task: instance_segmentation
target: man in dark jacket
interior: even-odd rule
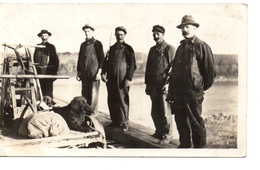
[[[102,80],[106,83],[108,95],[108,104],[110,115],[112,122],[108,127],[122,127],[122,131],[127,131],[129,128],[128,120],[129,122],[129,97],[130,83],[134,74],[135,68],[136,70],[136,65],[135,56],[133,48],[129,45],[125,43],[124,38],[127,33],[126,29],[121,26],[115,29],[115,34],[117,41],[113,46],[111,46],[104,63],[102,71]]]
[[[169,94],[167,99],[172,105],[172,114],[175,114],[175,119],[177,127],[179,134],[179,138],[180,144],[177,148],[201,148],[205,147],[206,143],[206,130],[203,118],[201,117],[202,111],[202,106],[204,91],[208,89],[212,86],[214,79],[216,75],[215,71],[213,55],[211,49],[208,44],[198,38],[195,34],[196,29],[199,27],[199,24],[194,21],[193,17],[189,15],[185,15],[182,19],[182,23],[176,27],[182,30],[182,35],[186,38],[179,43],[181,43],[177,50],[173,63],[171,77],[170,75]]]
[[[49,36],[53,35],[47,30],[41,30],[41,32],[37,35],[42,39],[42,43],[41,43],[37,45],[42,45],[46,47],[44,48],[36,48],[34,54],[34,61],[36,64],[36,69],[38,74],[51,75],[57,75],[59,64],[59,60],[58,55],[57,55],[55,46],[49,43],[48,40]],[[55,79],[39,79],[40,83],[43,97],[44,96],[48,96],[52,98],[53,98],[53,83]]]
[[[172,137],[172,117],[170,109],[170,105],[165,101],[168,91],[166,84],[169,68],[170,70],[170,64],[174,57],[175,52],[175,48],[164,41],[164,37],[165,31],[164,27],[159,25],[155,25],[152,30],[154,39],[156,43],[156,45],[150,48],[149,52],[146,66],[145,79],[146,88],[145,90],[147,95],[150,95],[151,100],[152,104],[151,114],[155,127],[155,133],[152,135],[160,140],[160,144],[169,143]]]
[[[104,56],[103,46],[101,42],[97,40],[93,37],[94,28],[86,23],[86,25],[82,27],[82,29],[85,33],[86,37],[86,41],[85,41],[81,44],[78,58],[77,69],[77,79],[82,81],[82,96],[86,98],[87,102],[91,107],[93,111],[93,112],[97,113],[98,109],[98,100],[100,84],[100,75],[101,73]]]

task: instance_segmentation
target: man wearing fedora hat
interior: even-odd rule
[[[157,44],[151,47],[149,52],[146,66],[145,79],[146,88],[145,90],[146,94],[150,96],[152,104],[151,115],[155,128],[155,133],[152,135],[160,140],[160,144],[169,143],[172,137],[172,117],[170,109],[170,105],[165,101],[168,90],[166,87],[168,72],[170,68],[170,64],[174,58],[175,50],[173,46],[169,44],[164,41],[165,27],[158,25],[154,25],[152,31],[154,40]]]
[[[78,57],[77,70],[77,79],[81,81],[82,83],[82,96],[85,97],[88,103],[91,107],[94,113],[97,113],[98,109],[98,100],[100,84],[100,76],[104,58],[104,54],[103,47],[102,43],[98,40],[94,38],[93,34],[95,30],[93,26],[87,24],[82,27],[82,30],[85,32],[86,40],[81,44],[79,53]]]
[[[38,37],[40,37],[42,41],[39,45],[43,45],[46,47],[44,48],[36,48],[34,54],[34,61],[36,64],[36,69],[38,74],[55,75],[57,75],[59,64],[59,60],[58,56],[56,52],[56,49],[54,45],[49,43],[48,40],[48,39],[52,34],[47,30],[42,30],[40,31],[42,32],[38,33]],[[41,86],[42,94],[44,97],[47,96],[53,98],[53,81],[54,83],[55,79],[40,79],[39,81]]]
[[[212,86],[216,75],[213,55],[210,46],[205,42],[199,39],[195,34],[196,29],[200,26],[191,15],[185,15],[182,19],[181,24],[176,27],[182,30],[182,34],[185,39],[181,41],[172,64],[172,69],[169,86],[169,93],[166,100],[172,104],[172,112],[175,116],[175,120],[179,134],[179,139],[180,143],[178,148],[203,148],[206,144],[206,130],[203,118],[202,117],[202,106],[204,91],[208,90]]]
[[[134,74],[136,67],[135,54],[133,48],[124,41],[124,39],[127,33],[126,29],[122,26],[120,26],[115,28],[115,34],[117,42],[111,46],[105,60],[102,71],[102,80],[106,83],[108,95],[108,104],[110,115],[112,122],[108,127],[121,127],[123,131],[127,131],[129,128],[128,120],[129,122],[129,97],[130,83]]]

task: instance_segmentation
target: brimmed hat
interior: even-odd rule
[[[95,30],[91,25],[87,24],[85,24],[82,28],[83,32],[85,30],[83,29],[89,28],[93,30],[94,31]]]
[[[153,26],[152,32],[155,31],[156,31],[160,32],[164,34],[165,32],[165,28],[164,27],[159,25],[154,25],[156,26]]]
[[[198,27],[199,27],[199,24],[196,22],[195,22],[194,18],[190,15],[185,15],[182,19],[181,24],[176,27],[180,29],[181,29],[181,26],[184,25],[190,24],[195,26]]]
[[[115,31],[121,31],[125,32],[126,35],[127,33],[126,27],[125,29],[123,26],[119,26],[115,28]]]
[[[38,33],[38,37],[41,37],[42,34],[47,33],[50,37],[52,34],[47,30],[42,30],[40,31],[42,32]]]

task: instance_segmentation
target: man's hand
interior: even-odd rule
[[[169,84],[165,84],[162,89],[162,91],[164,94],[168,93]]]
[[[79,72],[77,72],[77,74],[76,78],[79,82],[81,79],[80,76],[81,78],[81,73]]]
[[[98,70],[98,71],[95,77],[95,80],[100,80],[101,78],[101,71],[103,70],[99,69]]]
[[[130,87],[131,81],[127,79],[125,79],[125,84],[124,82],[125,86],[126,87]]]
[[[147,95],[150,95],[153,89],[152,88],[152,87],[147,85],[145,91]]]
[[[105,74],[101,74],[101,80],[106,83],[108,81],[106,75]]]

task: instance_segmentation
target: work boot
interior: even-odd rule
[[[162,135],[158,133],[153,133],[155,134],[151,135],[153,137],[161,140],[162,139]]]
[[[123,123],[125,124],[122,124],[122,131],[125,132],[129,130],[129,125],[127,123]]]
[[[168,135],[163,135],[161,140],[159,142],[160,145],[169,144],[173,138],[172,136]]]
[[[170,143],[170,139],[166,138],[165,138],[159,141],[160,146],[161,145],[168,144]]]

